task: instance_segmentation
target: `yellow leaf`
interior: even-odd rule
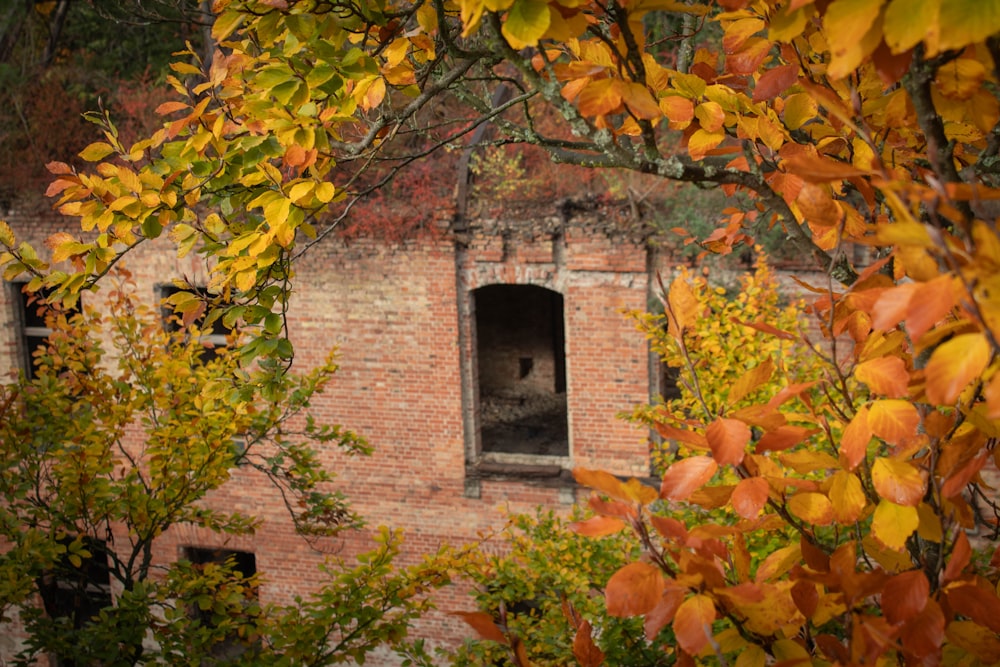
[[[888,549],[896,551],[900,551],[905,548],[906,540],[917,528],[919,524],[917,508],[912,506],[901,506],[887,500],[883,499],[876,508],[872,519],[871,534],[878,542]]]
[[[711,133],[716,133],[722,129],[725,121],[725,113],[721,106],[717,103],[712,101],[708,101],[698,105],[694,111],[694,115],[698,119],[702,129],[706,132]]]
[[[879,496],[896,504],[911,507],[916,507],[922,499],[926,490],[926,483],[920,471],[908,462],[897,459],[880,457],[875,459],[872,468],[872,483]]]
[[[980,42],[1000,31],[1000,0],[945,0],[941,2],[939,17],[940,35],[937,49],[928,48],[928,55],[932,56],[939,52],[954,49],[959,50],[970,44]]]
[[[114,152],[114,148],[109,144],[105,142],[94,142],[87,146],[84,150],[79,153],[79,157],[89,162],[96,162],[105,158]]]
[[[835,517],[833,506],[829,498],[821,493],[811,492],[799,492],[788,499],[787,506],[790,513],[808,524],[823,526],[831,524]]]
[[[867,500],[860,480],[855,474],[845,471],[838,471],[832,478],[829,494],[829,498],[833,506],[836,521],[841,524],[851,524],[858,521],[867,504]]]
[[[926,391],[928,402],[939,405],[951,405],[956,401],[963,390],[972,382],[981,377],[990,359],[990,345],[983,333],[970,333],[956,336],[937,347],[932,354],[926,366]]]
[[[823,30],[831,52],[831,59],[826,75],[832,79],[843,78],[858,68],[864,59],[872,53],[881,41],[882,29],[881,11],[882,0],[835,0],[828,7],[823,20]]]
[[[688,152],[692,159],[697,160],[703,159],[707,154],[711,150],[718,146],[725,138],[725,132],[721,130],[717,132],[709,132],[703,129],[697,129],[688,140]]]
[[[539,39],[544,35],[550,24],[550,14],[547,0],[515,0],[508,13],[502,27],[502,33],[512,47],[519,50],[531,46],[537,46]]]
[[[772,357],[766,356],[763,361],[753,368],[745,372],[732,386],[729,391],[726,403],[731,406],[735,404],[758,389],[769,380],[775,369]]]
[[[324,203],[328,203],[333,200],[335,193],[335,186],[329,182],[324,182],[317,185],[314,195],[320,201]]]
[[[938,28],[938,16],[941,0],[890,0],[884,15],[884,34],[885,42],[893,53],[902,53],[915,46],[929,35],[936,32]],[[937,42],[937,36],[933,35],[933,43]]]

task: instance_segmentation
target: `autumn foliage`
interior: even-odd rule
[[[69,303],[137,245],[166,234],[182,255],[198,251],[213,259],[211,311],[248,331],[241,359],[292,359],[281,318],[293,280],[295,259],[348,223],[351,209],[403,168],[445,149],[464,149],[479,126],[493,124],[497,143],[531,143],[560,163],[621,169],[741,195],[744,205],[724,209],[707,245],[723,252],[750,240],[759,229],[781,230],[790,248],[829,277],[807,286],[809,326],[771,307],[720,321],[718,333],[704,334],[703,321],[728,314],[707,289],[683,276],[665,286],[658,346],[687,382],[683,406],[664,404],[640,413],[664,440],[656,485],[595,470],[576,470],[577,482],[595,489],[591,517],[576,525],[587,537],[632,530],[642,549],[607,577],[604,613],[641,620],[648,640],[669,627],[676,641],[663,647],[664,660],[678,664],[996,664],[1000,659],[996,493],[987,483],[1000,433],[1000,242],[998,219],[1000,8],[995,0],[660,0],[399,0],[380,3],[316,3],[305,0],[216,0],[213,35],[221,47],[209,65],[184,51],[168,82],[180,99],[161,104],[162,128],[130,143],[104,118],[104,137],[79,154],[92,171],[53,161],[50,193],[61,213],[79,220],[82,235],[62,235],[51,242],[54,269],[0,225],[6,278],[26,273]],[[608,656],[597,623],[568,610],[576,661],[595,666]],[[490,616],[472,615],[469,622],[482,637],[504,646],[515,664],[532,660],[524,638]],[[434,104],[445,98],[462,102],[440,118]]]

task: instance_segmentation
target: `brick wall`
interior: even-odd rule
[[[541,505],[566,508],[577,493],[564,471],[576,466],[601,467],[621,474],[648,475],[647,434],[617,418],[617,414],[649,399],[648,347],[623,312],[646,307],[648,283],[646,250],[642,242],[611,236],[577,221],[552,218],[528,234],[512,232],[527,225],[513,221],[487,222],[456,238],[434,237],[390,247],[371,241],[327,241],[313,248],[297,269],[290,313],[290,334],[296,350],[295,366],[304,370],[320,362],[332,346],[338,347],[340,369],[326,392],[313,405],[316,418],[342,424],[364,435],[376,449],[371,457],[349,457],[328,451],[326,461],[338,472],[338,484],[369,523],[405,527],[407,561],[447,543],[458,544],[503,521],[503,507],[517,512]],[[483,454],[478,437],[479,403],[474,289],[497,284],[537,285],[561,294],[564,306],[565,366],[569,450],[567,456]],[[175,526],[157,542],[157,559],[164,563],[178,557],[186,546],[218,547],[255,552],[257,567],[267,578],[259,593],[263,602],[285,602],[319,582],[317,566],[327,554],[350,555],[366,547],[366,535],[352,535],[320,544],[320,553],[294,534],[277,492],[251,470],[235,470],[233,483],[213,495],[212,502],[258,514],[264,523],[257,536],[228,541],[191,526]],[[186,276],[194,284],[206,282],[206,269],[195,254],[179,261],[164,242],[144,245],[125,264],[134,273],[139,293],[153,302],[155,285]],[[6,376],[18,363],[17,323],[10,291],[0,301],[0,372]],[[453,642],[470,634],[461,622],[443,612],[427,618],[416,631],[434,641]],[[64,223],[56,221],[11,222],[19,236],[41,247],[43,238]],[[458,585],[440,596],[444,610],[470,608],[465,589]],[[539,464],[548,472],[538,477]]]

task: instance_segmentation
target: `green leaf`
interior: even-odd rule
[[[548,3],[544,0],[516,0],[508,13],[501,32],[514,49],[521,49],[531,46],[536,46],[549,27],[551,19]]]

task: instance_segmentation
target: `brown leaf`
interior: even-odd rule
[[[917,616],[926,606],[930,591],[929,583],[926,576],[922,570],[911,570],[891,577],[886,583],[881,594],[882,610],[890,623],[899,624]]]
[[[663,574],[656,566],[644,562],[633,562],[620,569],[611,576],[605,589],[606,607],[609,615],[619,617],[629,617],[642,615],[652,610],[659,602],[665,588]]]
[[[782,161],[782,165],[787,172],[794,174],[810,184],[817,184],[835,182],[854,177],[868,175],[868,171],[860,169],[849,163],[840,161],[824,156],[812,153],[803,152],[792,156]],[[818,195],[814,192],[809,196],[814,197]]]
[[[816,584],[807,580],[799,580],[792,586],[791,595],[793,601],[798,609],[806,619],[811,619],[817,608],[819,600],[819,594]]]
[[[581,667],[598,667],[603,664],[605,657],[604,653],[600,650],[594,642],[591,635],[592,631],[591,624],[587,621],[583,621],[576,633],[573,644],[573,653]]]
[[[900,641],[904,652],[919,658],[938,656],[945,637],[945,628],[946,620],[939,604],[933,599],[929,599],[923,610],[914,618],[908,621],[904,626],[900,634]]]
[[[773,99],[782,93],[797,82],[798,77],[799,65],[794,63],[772,68],[766,71],[757,81],[754,89],[752,101],[756,103]]]
[[[959,530],[951,553],[942,576],[942,581],[946,583],[956,580],[960,576],[971,560],[971,546],[967,537],[964,531]]]
[[[672,463],[662,477],[660,496],[663,499],[675,501],[686,500],[694,491],[707,483],[718,469],[718,465],[713,458],[705,456],[694,456]]]
[[[480,638],[505,644],[507,644],[507,639],[489,614],[482,612],[463,612],[460,611],[451,613],[460,617],[476,631]]]
[[[647,639],[652,641],[660,631],[672,621],[678,608],[684,600],[687,590],[675,584],[667,586],[661,599],[654,608],[645,615],[644,624],[644,632]]]
[[[1000,632],[1000,600],[994,590],[986,589],[974,584],[963,584],[945,589],[948,605],[953,611],[971,619],[980,625],[984,626],[995,632]]]

